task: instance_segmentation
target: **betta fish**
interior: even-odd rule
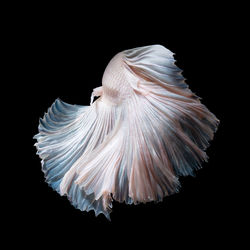
[[[205,151],[213,137],[219,123],[218,119],[201,103],[200,98],[191,91],[186,83],[181,70],[175,64],[174,54],[166,48],[160,45],[151,45],[123,51],[114,56],[106,68],[102,80],[102,86],[94,89],[91,96],[90,106],[72,105],[57,99],[40,120],[38,129],[39,133],[35,135],[37,152],[41,159],[42,169],[48,184],[61,195],[66,195],[74,207],[83,211],[94,210],[96,216],[102,213],[109,219],[113,200],[130,204],[144,203],[154,201],[161,201],[164,197],[176,193],[180,186],[178,177],[192,175],[208,157]],[[94,97],[98,97],[94,102]]]

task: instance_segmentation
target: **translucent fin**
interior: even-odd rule
[[[46,180],[51,187],[58,192],[60,192],[60,184],[62,179],[65,174],[77,160],[79,156],[84,152],[86,145],[86,141],[79,135],[83,135],[82,126],[89,128],[93,125],[93,119],[82,119],[88,117],[93,116],[86,106],[71,105],[61,101],[62,100],[57,99],[45,115],[43,119],[40,119],[39,129],[39,133],[33,137],[38,140],[35,145],[37,149],[37,153],[42,160],[42,169],[45,174]]]

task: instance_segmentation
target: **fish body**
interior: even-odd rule
[[[66,195],[74,206],[83,211],[94,210],[96,215],[103,213],[109,220],[113,200],[130,204],[144,203],[152,201],[160,201],[166,196],[177,192],[180,186],[178,176],[193,175],[195,170],[199,169],[203,161],[208,160],[205,151],[213,137],[219,123],[218,119],[201,103],[199,98],[190,90],[186,83],[181,71],[175,64],[174,55],[171,51],[160,45],[153,45],[123,51],[117,54],[110,62],[106,68],[103,77],[101,86],[92,91],[90,106],[71,105],[57,99],[39,123],[39,133],[34,137],[38,140],[36,144],[38,154],[42,160],[42,169],[49,185],[61,195]],[[95,96],[100,96],[97,100],[93,101]]]

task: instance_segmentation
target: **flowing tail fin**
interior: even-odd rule
[[[212,139],[213,132],[216,126],[216,120],[213,121],[198,119],[197,114],[205,116],[209,114],[207,110],[203,106],[199,107],[193,106],[171,106],[171,102],[166,102],[164,98],[160,100],[155,95],[151,94],[147,96],[135,94],[123,108],[124,116],[121,123],[106,140],[106,141],[92,152],[92,156],[86,161],[79,162],[77,169],[77,176],[75,183],[81,187],[87,193],[94,193],[97,200],[102,198],[104,210],[111,207],[112,198],[120,202],[132,203],[145,202],[160,200],[164,197],[178,191],[179,186],[178,175],[193,175],[193,170],[201,167],[201,162],[207,159],[206,153],[203,151],[208,145],[208,140]]]
[[[87,193],[75,183],[75,173],[77,164],[87,159],[98,145],[103,143],[108,135],[113,129],[117,121],[118,114],[115,107],[110,106],[104,103],[101,105],[95,102],[90,106],[70,105],[57,99],[48,111],[40,121],[38,134],[33,137],[38,140],[35,145],[37,149],[37,153],[42,160],[42,169],[45,175],[46,181],[55,191],[62,195],[66,194],[73,205],[77,208],[83,211],[94,210],[96,215],[103,213],[108,219],[110,214],[104,211],[102,199],[97,200],[93,193]]]

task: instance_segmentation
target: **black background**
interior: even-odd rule
[[[109,13],[109,19],[104,15],[100,16],[92,11],[87,18],[88,9],[84,13],[60,12],[55,9],[51,12],[40,13],[31,26],[27,45],[31,54],[30,60],[31,68],[30,73],[31,83],[28,87],[30,101],[31,127],[30,143],[31,149],[31,162],[28,167],[26,197],[28,201],[26,205],[26,221],[30,223],[30,236],[39,238],[40,242],[48,238],[55,243],[82,242],[83,248],[86,240],[95,246],[100,237],[106,236],[106,239],[101,241],[105,245],[109,245],[115,239],[119,239],[120,244],[129,247],[134,238],[139,244],[146,243],[159,243],[174,240],[177,246],[185,242],[195,244],[202,237],[201,247],[206,246],[212,239],[223,239],[221,231],[229,230],[231,224],[234,219],[230,211],[234,203],[233,189],[229,191],[230,180],[227,175],[231,166],[225,161],[227,157],[228,138],[227,113],[225,94],[226,83],[224,78],[228,58],[226,43],[228,24],[225,20],[221,9],[201,7],[197,10],[179,12],[173,10],[172,16],[168,12],[151,15],[150,12],[138,16],[131,10],[127,10],[122,13],[116,11]],[[113,210],[110,223],[103,215],[95,217],[93,211],[87,213],[75,209],[65,197],[62,197],[46,185],[40,165],[40,160],[33,145],[35,141],[31,138],[37,133],[38,122],[56,98],[60,97],[63,101],[73,104],[89,105],[92,89],[101,85],[102,74],[110,59],[118,52],[126,49],[152,44],[160,44],[168,48],[176,54],[177,65],[184,70],[183,74],[191,90],[202,98],[202,102],[216,115],[221,122],[218,130],[208,150],[209,162],[203,164],[203,169],[199,170],[195,178],[191,177],[180,178],[182,187],[179,193],[165,198],[163,202],[155,204],[126,205],[113,202]]]

